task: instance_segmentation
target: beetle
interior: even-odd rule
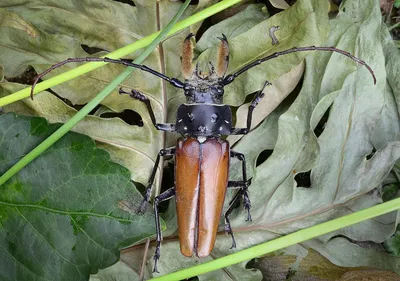
[[[339,53],[366,67],[371,74],[375,85],[376,81],[374,73],[370,66],[360,59],[345,51],[332,47],[318,47],[314,46],[296,47],[275,53],[247,64],[234,73],[226,75],[229,62],[229,45],[226,36],[222,35],[219,46],[216,67],[210,61],[210,68],[208,72],[202,72],[193,63],[193,45],[190,39],[195,35],[189,34],[185,39],[182,45],[182,55],[181,59],[184,82],[176,78],[171,78],[144,65],[136,64],[124,59],[98,58],[71,58],[56,64],[37,76],[31,89],[31,97],[33,97],[33,90],[39,79],[54,69],[71,62],[108,62],[133,67],[152,74],[183,90],[187,101],[178,107],[175,124],[165,124],[157,122],[149,99],[137,90],[126,92],[121,88],[118,93],[125,94],[144,103],[149,113],[152,122],[156,129],[168,132],[178,132],[181,136],[174,147],[161,149],[157,156],[139,212],[143,212],[150,198],[157,168],[163,156],[175,156],[175,186],[165,191],[154,198],[154,207],[156,230],[156,246],[153,272],[157,270],[157,263],[160,257],[160,250],[162,238],[158,207],[161,202],[175,197],[176,203],[179,237],[181,253],[185,256],[207,257],[213,249],[227,188],[233,188],[238,189],[224,214],[225,220],[225,231],[232,237],[232,248],[236,247],[235,239],[230,225],[229,216],[237,202],[243,198],[243,205],[247,212],[247,220],[251,221],[250,209],[251,205],[248,193],[250,182],[246,173],[246,161],[244,155],[231,149],[228,141],[221,137],[231,135],[245,135],[250,131],[253,111],[264,96],[263,89],[272,83],[266,81],[261,90],[257,92],[248,109],[246,128],[235,128],[232,124],[232,112],[230,106],[223,103],[224,87],[234,81],[236,77],[250,69],[264,62],[279,56],[301,51],[326,51]],[[230,158],[237,158],[242,164],[242,179],[238,181],[229,181]]]

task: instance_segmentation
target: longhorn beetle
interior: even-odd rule
[[[229,61],[229,48],[227,38],[222,35],[219,47],[216,68],[210,63],[210,72],[202,72],[192,64],[193,54],[193,46],[190,41],[193,34],[189,34],[184,41],[182,47],[182,71],[185,81],[183,82],[176,78],[170,78],[163,74],[144,65],[135,64],[129,61],[106,58],[71,58],[54,65],[36,77],[31,90],[31,97],[33,97],[33,90],[39,79],[54,69],[71,62],[109,62],[137,68],[150,73],[168,82],[172,85],[183,90],[186,98],[186,103],[180,105],[177,112],[175,124],[169,124],[157,123],[151,104],[148,98],[135,89],[130,92],[120,89],[119,94],[127,94],[132,98],[143,102],[146,106],[153,124],[158,130],[178,133],[183,136],[178,139],[175,147],[161,149],[158,154],[151,174],[146,192],[139,211],[143,212],[151,194],[151,190],[161,156],[175,156],[175,187],[169,189],[154,198],[154,208],[156,228],[156,239],[157,243],[154,258],[154,267],[153,272],[157,270],[157,262],[160,257],[160,247],[162,239],[159,216],[158,204],[175,196],[176,202],[180,248],[183,255],[190,257],[194,254],[199,257],[205,257],[210,254],[214,246],[219,220],[221,214],[227,188],[234,188],[238,190],[225,213],[225,231],[232,237],[232,247],[237,247],[230,224],[229,216],[238,200],[243,199],[244,207],[247,211],[247,220],[251,221],[250,209],[251,205],[248,193],[250,182],[247,178],[245,156],[241,153],[233,151],[230,147],[228,141],[222,139],[222,136],[233,135],[245,135],[250,131],[253,111],[264,95],[262,90],[270,84],[267,80],[263,87],[255,96],[248,109],[247,124],[245,128],[233,128],[232,123],[232,114],[230,106],[223,104],[224,87],[234,81],[236,77],[250,69],[264,62],[279,56],[301,51],[326,51],[339,53],[366,67],[371,74],[375,85],[376,79],[371,68],[362,60],[345,51],[332,47],[318,47],[314,46],[298,47],[277,52],[248,64],[237,71],[225,76]],[[242,162],[242,181],[228,181],[230,158],[235,158]]]

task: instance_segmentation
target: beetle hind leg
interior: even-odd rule
[[[162,238],[162,234],[161,230],[159,213],[158,208],[159,203],[160,203],[169,199],[175,195],[175,188],[170,188],[156,197],[155,196],[154,205],[155,220],[156,226],[156,239],[157,243],[155,253],[153,257],[154,262],[154,266],[153,271],[158,273],[157,265],[158,261],[160,258],[160,250]]]

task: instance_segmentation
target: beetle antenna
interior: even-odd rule
[[[39,80],[41,78],[53,70],[62,66],[69,63],[78,62],[103,62],[110,63],[119,64],[139,69],[146,72],[150,73],[168,82],[172,85],[178,88],[183,88],[185,84],[176,78],[171,78],[155,70],[144,65],[134,63],[129,60],[123,59],[113,59],[105,57],[106,58],[95,58],[87,57],[85,58],[69,58],[52,66],[48,69],[38,75],[34,80],[31,88],[30,95],[31,99],[33,99],[33,95],[35,87]]]
[[[371,74],[375,85],[376,83],[376,78],[372,69],[366,62],[354,56],[348,52],[334,47],[325,47],[308,46],[304,47],[296,47],[286,50],[274,53],[266,57],[257,60],[247,65],[240,69],[236,72],[225,77],[223,80],[224,85],[230,84],[236,77],[245,72],[251,68],[256,66],[266,61],[270,60],[279,56],[289,54],[294,52],[309,51],[326,51],[339,53],[366,67]]]

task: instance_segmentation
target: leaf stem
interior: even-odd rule
[[[185,279],[229,266],[258,257],[295,244],[301,243],[305,241],[348,226],[400,209],[400,198],[399,198],[365,209],[354,213],[307,228],[298,231],[270,241],[261,244],[209,262],[198,265],[159,277],[148,280],[160,281],[167,280],[169,281]]]
[[[397,23],[389,27],[388,30],[390,31],[400,26],[400,22]]]

